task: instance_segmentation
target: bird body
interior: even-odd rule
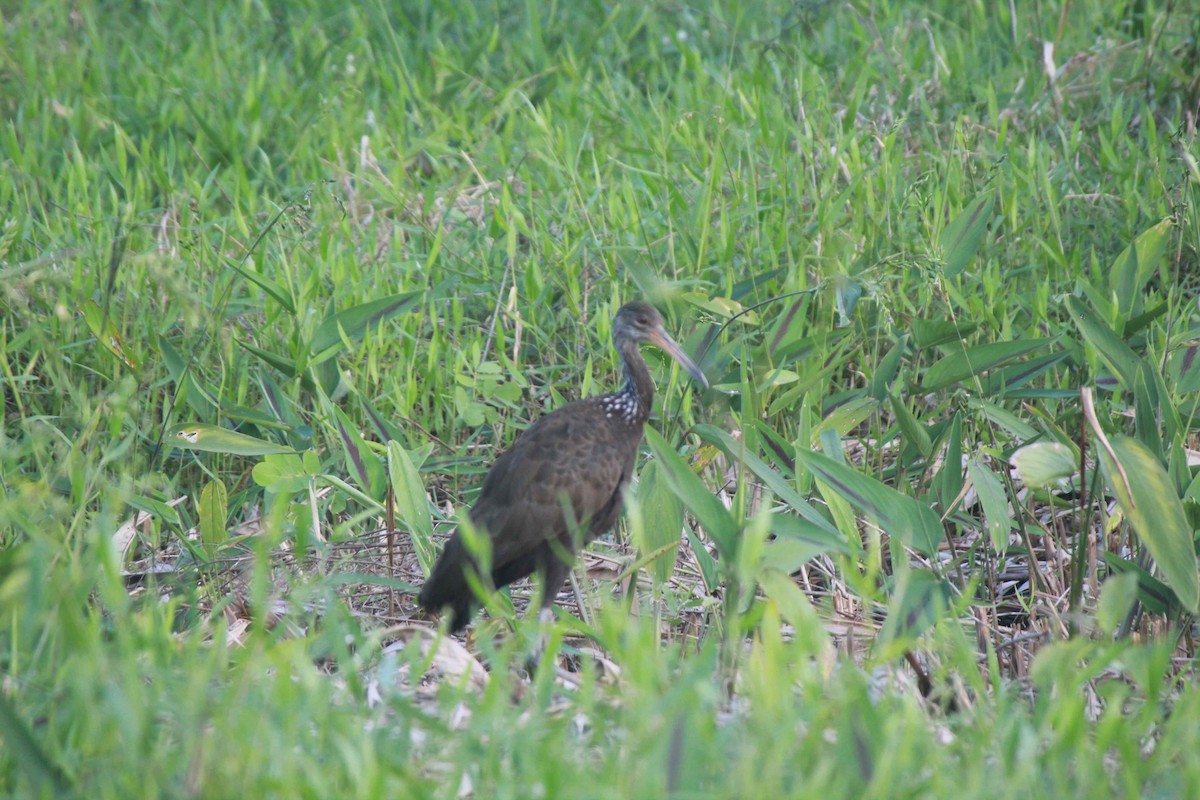
[[[612,527],[620,514],[624,490],[632,476],[644,425],[649,416],[655,387],[638,347],[640,342],[652,342],[668,352],[707,387],[703,374],[664,331],[659,313],[647,304],[636,302],[621,307],[614,322],[613,337],[625,369],[625,385],[618,391],[573,402],[535,421],[494,464],[485,478],[479,498],[468,515],[473,526],[487,535],[491,544],[490,586],[500,587],[538,571],[543,581],[543,608],[549,608],[569,572],[576,550]],[[450,538],[419,596],[420,605],[428,610],[452,609],[451,630],[465,628],[477,602],[466,576],[469,570],[477,568],[464,543],[461,531]]]

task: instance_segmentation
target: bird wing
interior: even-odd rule
[[[589,521],[582,534],[587,538],[600,532],[595,523],[610,526],[620,505],[620,489],[631,473],[641,429],[624,436],[613,436],[614,428],[598,404],[584,400],[547,415],[527,429],[491,469],[471,514],[473,522],[487,530],[493,543],[493,568],[524,557],[550,539],[557,539],[571,552],[575,548],[564,512],[564,500],[573,511],[576,522]]]

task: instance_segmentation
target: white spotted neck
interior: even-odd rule
[[[600,396],[598,399],[607,419],[616,419],[627,424],[636,424],[645,420],[646,416],[643,411],[636,389],[631,381],[627,381],[621,390]]]

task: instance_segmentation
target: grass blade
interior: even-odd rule
[[[201,493],[198,511],[201,539],[210,558],[214,557],[218,548],[228,540],[227,522],[228,518],[228,492],[223,482],[218,479],[206,484]]]
[[[81,307],[81,312],[87,326],[91,332],[100,343],[104,347],[121,361],[136,372],[140,371],[141,367],[140,361],[124,343],[122,336],[111,316],[106,316],[103,310],[92,300],[86,300]]]
[[[906,646],[929,629],[944,616],[952,598],[952,591],[946,581],[928,570],[907,570],[899,575],[887,616],[880,634],[880,642],[889,644],[898,642]]]
[[[967,462],[967,472],[979,498],[984,514],[985,526],[994,550],[1002,556],[1007,550],[1012,519],[1009,510],[1008,499],[1002,482],[988,466],[975,458]]]
[[[384,468],[380,460],[366,443],[351,420],[340,407],[333,406],[338,436],[341,443],[348,473],[353,476],[360,489],[369,496],[377,500],[382,499],[385,482]]]
[[[990,220],[994,196],[992,192],[986,192],[973,200],[953,221],[944,228],[939,237],[939,243],[945,256],[944,274],[948,278],[955,277],[964,270],[977,251]]]
[[[645,433],[655,457],[662,466],[662,474],[683,503],[693,514],[701,526],[717,546],[722,558],[729,558],[731,563],[736,552],[739,525],[730,512],[708,488],[672,447],[652,428],[647,427]]]
[[[422,572],[427,576],[433,565],[434,551],[432,517],[427,496],[417,468],[409,454],[398,441],[387,442],[388,472],[398,514],[410,533]]]
[[[678,497],[660,473],[660,464],[653,460],[643,469],[638,482],[636,499],[637,513],[630,515],[631,536],[643,556],[662,551],[651,563],[655,586],[663,584],[669,579],[678,558],[678,546],[683,526],[683,507]]]
[[[1048,345],[1051,340],[1037,339],[1018,340],[990,343],[969,348],[962,348],[944,357],[930,366],[923,377],[922,386],[926,391],[935,391],[967,379]]]
[[[1165,469],[1143,444],[1124,435],[1110,438],[1112,454],[1104,447],[1098,448],[1102,470],[1121,507],[1134,529],[1153,557],[1166,582],[1178,597],[1184,608],[1194,614],[1200,611],[1200,578],[1192,533],[1182,504]],[[1117,463],[1123,468],[1124,479]]]
[[[1128,345],[1100,318],[1077,298],[1071,296],[1067,301],[1068,312],[1085,340],[1095,348],[1103,361],[1113,370],[1128,389],[1134,387],[1140,363],[1140,359]]]
[[[831,537],[840,540],[840,535],[819,512],[814,509],[790,484],[786,479],[757,456],[746,451],[742,443],[723,430],[707,424],[701,424],[694,427],[694,432],[704,440],[718,447],[731,459],[743,464],[762,480],[773,493],[810,523],[825,532]]]
[[[343,344],[342,333],[352,342],[361,339],[373,325],[396,315],[413,309],[425,292],[414,291],[394,295],[358,305],[334,314],[323,320],[315,331],[310,347],[313,358],[312,364],[319,363],[340,350]]]
[[[1173,225],[1172,219],[1166,218],[1143,232],[1117,256],[1110,270],[1110,286],[1117,300],[1118,313],[1126,319],[1139,312],[1144,299],[1143,289],[1160,263],[1168,242],[1168,234]],[[1164,282],[1169,284],[1169,277],[1164,275]]]
[[[927,555],[932,555],[937,552],[943,537],[940,521],[930,507],[822,454],[810,451],[798,450],[797,460],[857,509],[868,516],[883,530],[896,537],[906,546],[911,547]]]

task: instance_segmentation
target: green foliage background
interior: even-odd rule
[[[0,388],[0,794],[25,797],[446,797],[955,796],[1200,796],[1200,696],[1193,683],[1197,489],[1189,461],[1200,380],[1194,367],[1200,237],[1196,132],[1200,23],[1185,2],[1128,2],[394,3],[7,3],[0,7]],[[689,509],[692,562],[639,610],[605,599],[585,633],[622,671],[614,685],[586,670],[566,689],[546,670],[527,685],[508,673],[531,630],[475,644],[494,676],[480,694],[449,681],[429,697],[393,678],[423,657],[382,658],[389,635],[346,583],[405,590],[490,461],[534,417],[618,380],[608,341],[614,309],[636,295],[657,303],[717,388],[701,396],[648,352],[661,394],[652,488]],[[361,574],[338,550],[376,529],[389,484],[412,537],[400,577]],[[1007,463],[1028,442],[1063,447],[1066,490],[1018,492]],[[233,636],[231,620],[257,618],[286,598],[289,622]],[[902,654],[918,652],[939,689],[929,698],[912,687]],[[833,595],[852,597],[868,644],[857,651]],[[323,568],[281,575],[280,552],[311,552]],[[128,553],[114,536],[138,509],[149,513]],[[1096,387],[1095,427],[1080,409],[1079,387]],[[1009,560],[1026,565],[1022,586],[1003,595]],[[790,577],[813,563],[825,582],[814,591]],[[1085,427],[1089,472],[1072,477]],[[158,557],[175,565],[171,578],[146,577]],[[707,623],[686,626],[698,603]]]

